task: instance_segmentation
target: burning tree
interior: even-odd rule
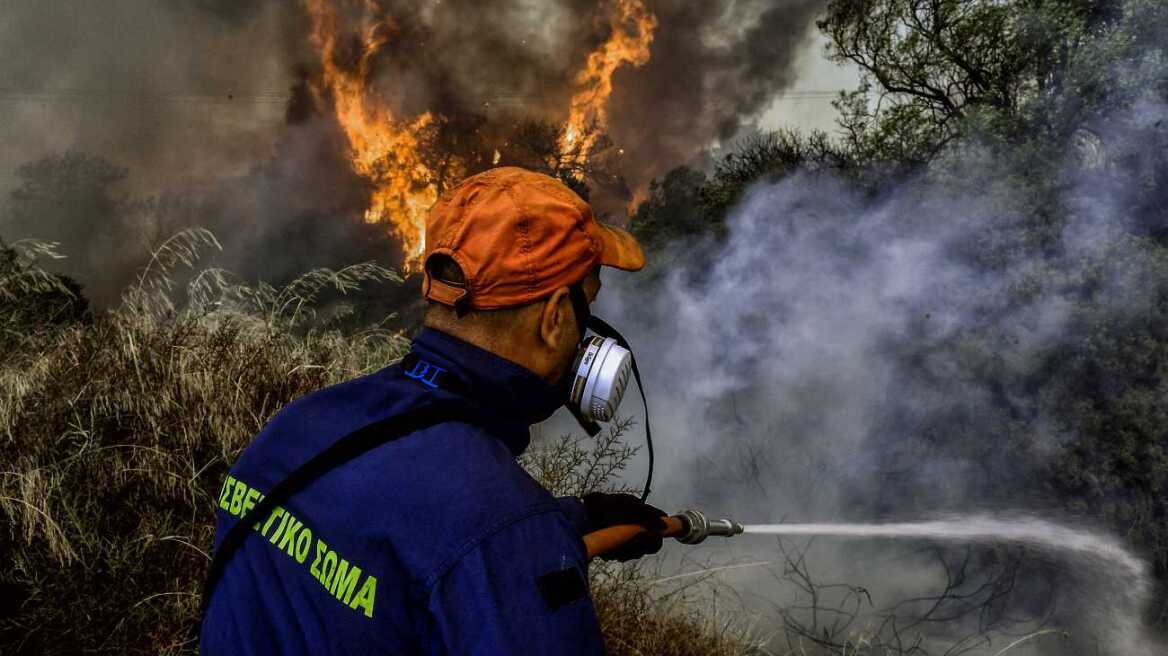
[[[612,92],[612,75],[621,66],[647,63],[656,20],[640,0],[619,0],[604,7],[610,35],[589,57],[577,77],[566,121],[560,126],[529,120],[500,121],[513,129],[488,127],[486,118],[452,99],[412,116],[390,109],[396,100],[379,95],[374,89],[380,61],[402,35],[391,11],[380,2],[366,1],[349,28],[338,14],[338,2],[331,0],[305,0],[304,6],[311,20],[310,40],[319,58],[319,74],[308,81],[317,108],[333,112],[347,139],[352,170],[368,181],[372,189],[365,221],[386,225],[401,241],[408,269],[416,268],[424,248],[424,214],[449,184],[493,165],[520,163],[575,182],[578,188],[591,178],[619,190],[619,177],[606,171],[611,162],[604,162],[603,153],[611,144],[605,135],[608,99]]]

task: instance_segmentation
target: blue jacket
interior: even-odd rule
[[[288,473],[338,439],[356,429],[438,397],[461,398],[485,410],[481,424],[443,423],[378,447],[324,475],[259,520],[226,567],[210,599],[200,641],[203,654],[554,654],[561,656],[604,653],[598,623],[587,588],[583,509],[578,498],[556,499],[524,471],[514,459],[528,446],[530,425],[547,417],[563,401],[557,390],[526,369],[443,333],[425,329],[412,344],[418,363],[408,373],[399,365],[307,395],[286,407],[269,422],[234,464],[218,495],[216,547],[233,524]]]

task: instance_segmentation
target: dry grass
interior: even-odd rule
[[[5,455],[0,476],[0,507],[11,520],[9,533],[0,536],[3,552],[13,554],[12,568],[2,574],[8,598],[20,605],[0,623],[0,643],[24,643],[30,652],[73,652],[83,647],[114,652],[169,652],[181,646],[196,607],[198,586],[213,528],[213,496],[228,465],[269,416],[292,399],[318,388],[388,363],[402,353],[399,340],[361,340],[361,347],[333,332],[299,336],[259,333],[243,321],[222,317],[212,325],[187,317],[165,324],[116,314],[40,337],[36,350],[7,360],[0,369],[0,437]]]
[[[705,588],[697,595],[674,594],[677,588],[666,591],[654,587],[642,568],[635,565],[595,564],[591,567],[592,592],[609,653],[615,656],[728,656],[765,653],[743,639],[747,631],[738,615],[718,610]],[[733,609],[740,609],[737,599],[732,602]]]
[[[393,274],[367,266],[336,272],[316,270],[287,288],[246,288],[218,271],[195,277],[183,304],[172,301],[177,290],[169,279],[171,266],[194,263],[198,249],[216,246],[212,236],[197,232],[169,242],[119,309],[52,325],[27,317],[4,324],[5,356],[0,364],[0,511],[8,518],[8,531],[0,532],[0,552],[8,556],[0,577],[0,652],[7,654],[140,653],[194,653],[198,648],[190,638],[214,524],[213,497],[229,464],[271,415],[293,399],[318,388],[385,366],[403,354],[404,338],[378,330],[355,334],[312,327],[316,298],[326,287],[341,290]],[[734,640],[714,630],[693,607],[656,603],[635,569],[597,570],[596,601],[612,653],[702,655],[740,653]],[[619,431],[596,447],[565,439],[528,461],[554,485],[601,486],[631,453],[619,444]],[[22,294],[52,292],[70,303],[68,290],[37,274],[10,270],[0,297],[19,304]]]

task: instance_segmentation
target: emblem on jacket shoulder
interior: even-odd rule
[[[406,371],[404,375],[419,381],[428,386],[435,389],[439,387],[437,380],[438,376],[447,370],[424,360],[418,359],[410,370]]]

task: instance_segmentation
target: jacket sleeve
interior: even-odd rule
[[[555,498],[561,509],[568,518],[571,525],[576,532],[582,536],[587,533],[589,529],[586,510],[580,497],[572,496],[564,496]]]
[[[546,510],[509,523],[469,549],[430,586],[429,609],[445,653],[474,655],[503,654],[555,654],[559,656],[596,656],[605,653],[598,622],[588,589],[583,543],[558,510]]]

